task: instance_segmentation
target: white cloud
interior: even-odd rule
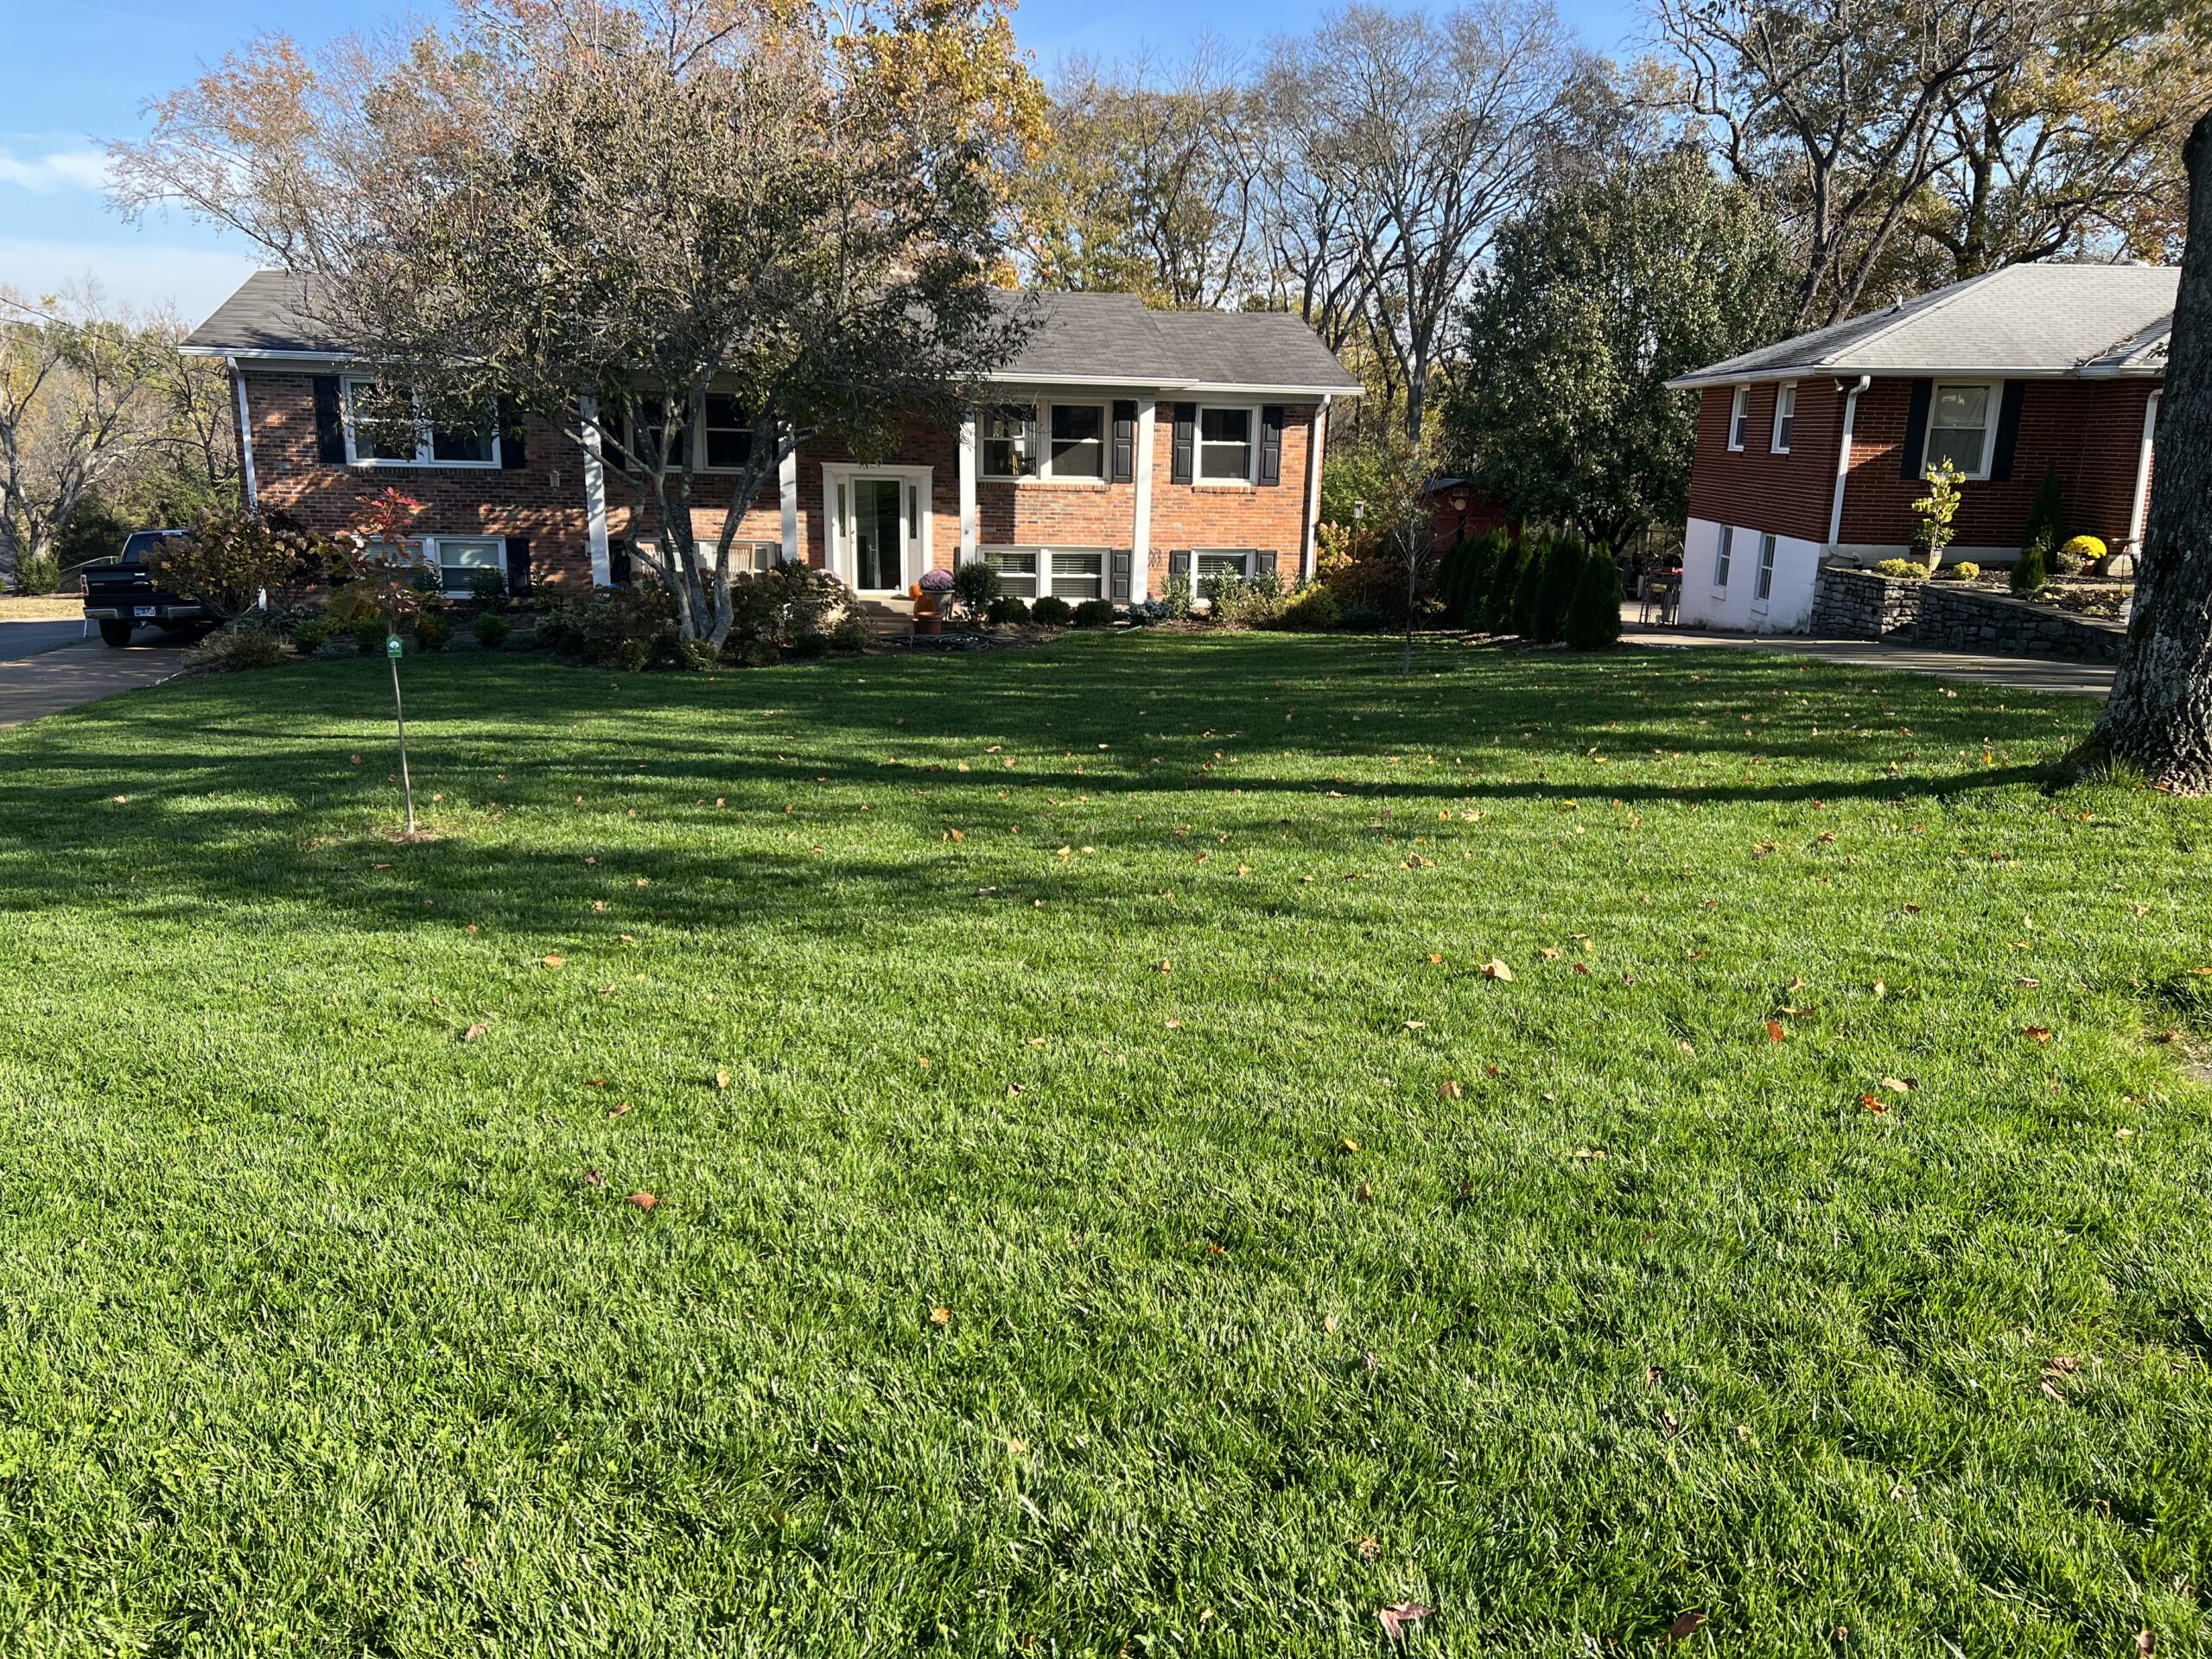
[[[142,312],[173,307],[188,325],[201,321],[260,264],[249,257],[218,251],[148,245],[123,233],[113,242],[0,238],[0,284],[35,296],[73,289],[90,280],[114,308]]]
[[[10,186],[44,194],[64,189],[105,190],[108,182],[108,157],[99,150],[86,149],[53,151],[23,157],[0,147],[0,186]]]

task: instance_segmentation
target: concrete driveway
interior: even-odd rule
[[[106,647],[97,637],[80,640],[80,622],[0,622],[0,731],[124,690],[153,684],[179,673],[189,638],[171,641],[149,630],[142,632],[141,642],[122,649]]]

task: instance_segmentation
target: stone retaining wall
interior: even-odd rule
[[[1951,581],[1887,577],[1861,569],[1831,566],[1820,569],[1808,629],[1815,636],[1874,640],[1888,639],[1935,649],[2100,662],[2117,662],[2123,648],[2126,628],[2122,624],[2072,615],[2005,594]]]
[[[2096,662],[2117,662],[2122,653],[2126,629],[2119,623],[2071,615],[2007,594],[1995,594],[1951,582],[1925,582],[1913,640],[1921,646],[2013,656],[2056,658]]]
[[[1870,571],[1839,566],[1823,566],[1817,574],[1808,630],[1815,636],[1873,640],[1910,632],[1919,614],[1923,582],[1883,576]]]

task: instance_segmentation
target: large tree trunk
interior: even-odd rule
[[[2116,760],[2138,769],[2153,784],[2191,795],[2212,791],[2212,111],[2199,119],[2183,152],[2190,178],[2189,232],[2181,273],[2157,434],[2156,464],[2145,541],[2139,563],[2133,621],[2110,698],[2098,727],[2069,765],[2079,775]]]

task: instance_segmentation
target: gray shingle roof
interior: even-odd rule
[[[1299,317],[1282,313],[1163,312],[1147,309],[1135,296],[1123,294],[1040,293],[1009,297],[1009,303],[1033,308],[1038,325],[1000,379],[1033,384],[1093,382],[1135,386],[1272,389],[1357,396],[1362,387]],[[345,354],[306,314],[302,278],[287,272],[257,272],[187,339],[187,348],[210,354],[331,356]]]
[[[2038,376],[2161,373],[2179,274],[2174,267],[2047,264],[2009,267],[1711,365],[1669,383],[1682,387],[1809,373],[1910,375],[1955,372]]]
[[[305,314],[305,279],[284,271],[261,271],[254,273],[184,341],[187,350],[214,353],[283,353],[321,356],[342,355],[344,352]]]

